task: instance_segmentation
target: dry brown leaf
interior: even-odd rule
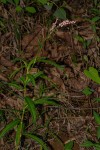
[[[69,47],[70,46],[72,45],[72,35],[68,32],[58,30],[56,33],[56,36],[66,41]]]
[[[13,66],[13,63],[2,56],[0,58],[0,64],[1,64],[6,67],[10,67]]]
[[[14,99],[10,97],[6,97],[7,96],[3,95],[5,97],[3,98],[2,99],[0,102],[0,108],[4,108],[8,106],[10,106],[12,108],[19,110],[21,110],[23,105],[23,101],[20,99]]]
[[[82,73],[80,73],[80,77],[76,79],[74,78],[69,79],[68,82],[68,83],[70,86],[71,87],[76,90],[80,91],[84,89],[84,88],[88,86],[90,80]]]
[[[44,33],[45,35],[45,28],[43,28],[39,26],[39,27],[36,28],[36,32],[34,33],[28,34],[23,37],[22,42],[22,48],[24,52],[24,55],[26,58],[37,55],[37,54],[40,55],[41,55],[41,50],[40,46],[42,45],[43,46],[43,42],[45,37]],[[43,52],[43,47],[42,49]]]
[[[4,76],[3,74],[0,74],[0,80],[2,80],[6,82],[9,80],[5,77]]]

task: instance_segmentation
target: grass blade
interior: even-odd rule
[[[59,102],[55,100],[50,99],[50,97],[43,97],[45,98],[41,98],[39,99],[34,101],[34,104],[39,105],[37,104],[44,105],[42,104],[53,105],[60,106]]]
[[[28,106],[28,108],[32,116],[33,122],[35,124],[36,124],[36,120],[37,114],[36,108],[33,101],[30,97],[25,97],[25,100]]]
[[[37,142],[42,146],[44,150],[49,150],[46,144],[41,138],[36,135],[33,135],[28,133],[24,133],[25,136],[32,139]]]
[[[19,144],[20,146],[20,141],[23,129],[23,123],[20,123],[18,126],[15,139],[15,145],[18,150]]]
[[[20,121],[19,119],[15,119],[15,120],[6,125],[6,126],[0,133],[0,138],[1,138],[8,132],[14,128]]]
[[[64,67],[54,62],[55,61],[48,60],[44,57],[45,58],[39,58],[41,59],[38,58],[37,62],[43,62],[51,65],[59,69],[63,70],[64,68]]]
[[[93,111],[93,115],[96,123],[99,125],[100,125],[100,116],[97,112]]]

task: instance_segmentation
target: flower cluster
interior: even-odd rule
[[[69,25],[74,24],[77,22],[75,21],[66,20],[58,24],[58,27],[57,25],[58,19],[55,19],[57,20],[53,23],[51,29],[50,27],[50,32],[51,34],[53,30],[54,31],[55,28],[61,27]]]
[[[61,27],[72,24],[75,24],[76,22],[77,21],[72,21],[66,20],[64,21],[58,24],[60,25],[57,26]]]

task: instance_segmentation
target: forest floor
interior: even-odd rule
[[[88,78],[84,75],[84,70],[92,66],[100,71],[100,20],[95,22],[92,18],[96,18],[97,16],[96,11],[93,11],[93,9],[100,9],[100,8],[94,8],[94,4],[89,0],[85,1],[79,1],[77,0],[73,1],[67,1],[67,8],[70,14],[69,20],[73,20],[77,22],[72,25],[68,25],[64,27],[56,29],[51,35],[50,30],[52,25],[57,19],[52,19],[51,14],[44,10],[44,9],[34,15],[31,15],[27,13],[16,13],[15,9],[12,5],[8,5],[0,4],[0,117],[1,115],[0,122],[0,127],[1,129],[17,115],[17,110],[21,110],[23,106],[23,101],[19,98],[23,96],[22,91],[11,86],[12,81],[19,82],[19,78],[24,75],[25,71],[23,67],[22,59],[26,62],[32,61],[31,60],[36,57],[45,57],[52,61],[56,62],[58,64],[64,67],[63,71],[49,64],[40,63],[38,62],[31,68],[30,72],[33,74],[38,73],[36,72],[41,71],[51,80],[40,78],[36,81],[36,85],[34,87],[30,85],[27,91],[27,95],[38,99],[42,92],[42,96],[52,97],[60,102],[62,105],[61,107],[48,105],[44,105],[42,109],[40,106],[40,112],[46,111],[45,119],[51,119],[49,126],[49,130],[52,136],[49,136],[47,140],[51,146],[53,150],[64,150],[63,144],[70,141],[74,141],[74,146],[73,150],[83,150],[91,148],[84,148],[80,146],[84,140],[88,139],[93,141],[97,141],[96,132],[96,124],[93,117],[93,110],[100,112],[100,104],[94,100],[96,98],[100,98],[100,86]],[[0,142],[0,150],[7,150],[14,149],[14,140],[15,132],[13,131],[6,135]],[[37,143],[35,143],[31,140],[27,139],[24,143],[21,149],[35,150],[39,149]],[[45,129],[42,128],[35,131],[37,133],[45,136]],[[89,89],[90,93],[86,92],[87,86]],[[30,125],[29,125],[28,131],[32,130]],[[42,123],[39,119],[38,126]],[[31,117],[28,113],[25,117]],[[61,22],[60,18],[57,22]],[[32,120],[28,118],[29,121]],[[92,150],[95,148],[90,149]]]

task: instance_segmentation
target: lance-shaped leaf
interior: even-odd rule
[[[60,103],[58,101],[51,99],[49,98],[51,97],[43,97],[45,98],[41,98],[34,101],[34,104],[38,105],[38,104],[42,105],[46,104],[49,105],[53,105],[60,106]]]
[[[85,141],[81,144],[81,146],[89,148],[90,147],[94,146],[94,143],[90,142],[92,141],[87,140]]]
[[[36,123],[37,111],[33,101],[30,97],[25,97],[25,100],[28,106],[28,108],[32,116],[33,122],[35,125]]]
[[[0,133],[0,138],[1,138],[7,133],[15,127],[20,121],[19,119],[15,119],[15,120],[6,125],[7,126],[3,129],[2,130]]]
[[[97,129],[97,136],[99,140],[100,138],[100,125]]]
[[[30,134],[28,133],[24,133],[25,136],[32,139],[40,144],[44,150],[49,150],[46,144],[41,138],[36,135]]]
[[[95,120],[98,125],[100,125],[100,115],[96,112],[95,111],[93,112],[94,118]]]
[[[37,63],[38,62],[43,62],[51,65],[59,69],[63,70],[64,68],[64,67],[60,65],[53,61],[49,60],[44,57],[43,59],[43,57],[39,59],[38,57]]]
[[[38,2],[44,5],[45,4],[49,1],[47,0],[37,0]]]
[[[15,145],[18,150],[19,144],[20,146],[20,143],[21,139],[20,141],[23,130],[23,123],[21,121],[19,125],[18,125],[15,139]]]
[[[36,11],[37,10],[33,7],[27,7],[29,6],[25,7],[25,10],[30,13],[35,13]]]

